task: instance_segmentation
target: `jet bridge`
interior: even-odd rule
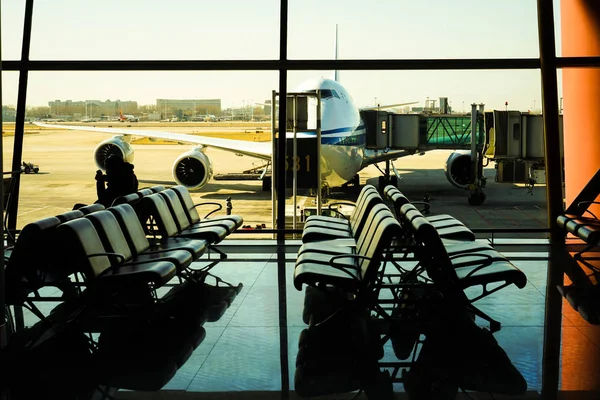
[[[446,177],[455,186],[469,189],[480,193],[479,198],[470,198],[470,204],[481,204],[485,198],[482,189],[486,186],[482,167],[491,161],[495,162],[496,174],[495,181],[503,183],[522,183],[531,186],[545,183],[543,120],[541,115],[509,110],[483,111],[483,105],[479,105],[479,109],[475,106],[470,114],[400,114],[377,110],[366,110],[361,112],[366,131],[366,147],[375,150],[405,150],[415,154],[438,149],[457,150],[449,156],[445,166]],[[561,115],[560,126],[561,154],[563,137]],[[472,141],[473,124],[478,135]]]

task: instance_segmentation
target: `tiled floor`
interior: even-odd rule
[[[217,322],[205,324],[206,338],[163,390],[181,392],[281,391],[282,379],[280,346],[281,332],[279,326],[277,264],[275,254],[233,254],[228,261],[222,262],[211,272],[232,283],[243,282],[244,288],[222,318]],[[530,261],[514,260],[515,264],[527,274],[528,284],[522,289],[510,286],[476,303],[484,311],[502,323],[502,329],[494,335],[526,380],[530,392],[540,392],[542,383],[542,365],[547,261]],[[562,347],[560,381],[561,389],[567,391],[600,391],[600,381],[596,377],[600,367],[600,326],[593,326],[586,322],[564,301],[563,305],[562,332]],[[293,261],[286,263],[287,344],[290,391],[294,388],[293,380],[298,337],[305,325],[301,318],[303,294],[292,286]],[[393,354],[386,354],[385,360],[394,360]],[[403,391],[402,385],[396,385],[395,390]],[[294,254],[288,254],[288,260],[293,259]]]
[[[249,391],[276,391],[282,389],[279,344],[277,281],[277,265],[274,255],[271,260],[255,261],[225,261],[214,269],[214,273],[232,282],[243,282],[244,288],[232,306],[219,322],[206,324],[207,338],[164,389],[194,392]],[[540,392],[542,382],[542,365],[547,261],[512,261],[528,276],[528,285],[524,288],[509,287],[481,300],[477,303],[483,311],[502,322],[502,329],[495,334],[497,340],[526,379],[530,391]],[[582,319],[565,301],[563,307],[563,332],[561,386],[563,390],[600,390],[600,383],[592,371],[599,371],[600,364],[600,337],[600,327],[592,326]],[[291,391],[294,386],[293,381],[298,336],[305,326],[301,318],[303,293],[296,290],[292,284],[293,262],[286,265],[288,357]],[[393,359],[393,355],[387,354],[385,359]]]

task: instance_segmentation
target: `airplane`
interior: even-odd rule
[[[118,120],[121,122],[139,122],[139,118],[129,114],[124,115],[120,109],[119,112],[119,116]]]
[[[321,78],[305,81],[294,92],[315,93],[317,89],[321,91],[321,160],[322,182],[326,187],[337,187],[350,182],[357,182],[358,172],[370,165],[413,154],[404,150],[374,150],[366,148],[366,136],[365,125],[361,117],[360,109],[356,107],[351,96],[341,83],[332,79]],[[209,182],[213,175],[213,164],[205,151],[207,147],[211,147],[264,160],[270,163],[272,156],[272,142],[256,142],[208,137],[168,132],[96,127],[89,127],[36,123],[42,127],[99,132],[115,135],[99,143],[94,152],[95,165],[100,169],[104,169],[104,162],[109,155],[115,153],[119,154],[128,162],[133,162],[134,152],[130,142],[133,136],[168,140],[180,143],[188,143],[196,145],[190,150],[180,155],[173,163],[172,172],[175,182],[192,190],[200,189]],[[313,132],[299,132],[297,136],[298,140],[317,135]],[[397,107],[398,103],[391,106],[380,106],[378,108]],[[271,186],[262,184],[264,189]],[[287,132],[289,138],[293,133]]]

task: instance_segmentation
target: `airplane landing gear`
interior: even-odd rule
[[[356,173],[350,182],[355,186],[358,187],[360,187],[360,175]]]
[[[469,195],[468,200],[469,204],[473,206],[478,206],[482,204],[485,200],[487,196],[486,195],[482,188],[478,188],[475,190]]]
[[[351,187],[355,189],[359,189],[360,187],[360,177],[357,173],[356,175],[354,175],[352,179],[342,185],[343,188],[349,188]]]
[[[398,187],[398,181],[397,177],[392,175],[393,176],[380,176],[378,179],[379,188],[382,192],[383,191],[387,185],[391,185],[395,187]]]
[[[270,176],[265,176],[262,180],[262,190],[265,191],[271,191],[272,181],[272,177]]]

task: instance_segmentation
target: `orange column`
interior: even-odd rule
[[[600,68],[564,68],[563,73],[563,113],[566,203],[568,207],[581,190],[600,167]],[[600,2],[596,0],[561,0],[561,25],[562,53],[563,57],[586,56],[600,56]],[[582,336],[571,329],[564,329],[562,339],[562,390],[584,390],[595,389],[591,379],[586,381],[579,372],[583,370],[594,370],[598,364],[598,357],[589,351],[585,345],[580,343]],[[596,206],[593,211],[600,210]]]
[[[564,68],[563,73],[563,113],[565,172],[566,205],[569,206],[573,200],[593,175],[600,167],[600,68]],[[563,57],[588,56],[600,56],[600,2],[596,0],[561,0],[561,25],[562,53]],[[594,210],[600,210],[600,207],[595,207]]]

